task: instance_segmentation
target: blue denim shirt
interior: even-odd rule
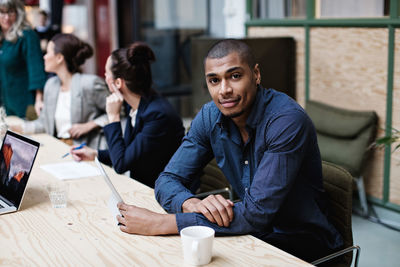
[[[181,145],[157,180],[155,190],[156,198],[167,212],[176,214],[176,221],[179,230],[189,225],[205,225],[213,228],[219,234],[252,234],[256,236],[263,236],[273,232],[292,234],[309,232],[332,249],[342,246],[342,240],[338,232],[327,220],[323,186],[321,161],[314,126],[304,110],[293,100],[286,95],[271,89],[266,90],[260,87],[246,125],[249,136],[247,143],[243,143],[238,129],[231,119],[224,116],[213,102],[206,103],[193,121],[189,133],[185,136]],[[214,157],[241,200],[234,205],[234,218],[229,227],[221,227],[209,221],[200,213],[182,213],[182,205],[184,201],[194,196],[188,188],[198,177],[198,172]]]

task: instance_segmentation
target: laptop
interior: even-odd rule
[[[2,143],[0,153],[0,214],[14,212],[19,210],[25,193],[28,181],[40,144],[40,143],[18,134],[11,131],[7,130]]]

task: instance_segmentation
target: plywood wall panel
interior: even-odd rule
[[[386,113],[387,74],[388,36],[388,29],[360,28],[312,28],[310,34],[310,99],[316,100],[340,107],[356,110],[375,110],[379,118],[379,127],[384,129]],[[384,156],[382,151],[377,151],[368,163],[368,168],[364,174],[367,193],[377,198],[382,198]]]
[[[366,110],[373,109],[377,112],[379,119],[379,136],[383,135],[386,115],[387,61],[388,29],[362,28],[312,28],[310,34],[310,98],[316,100],[340,107],[358,110]],[[292,27],[249,27],[248,32],[249,37],[288,36],[294,37],[296,41],[297,57],[296,69],[297,77],[296,87],[297,100],[303,107],[305,102],[305,94],[304,79],[305,75],[304,52],[305,33],[304,28]],[[367,193],[376,198],[382,199],[383,185],[384,154],[383,150],[377,150],[368,159],[364,177]],[[396,183],[392,181],[393,185],[391,197],[397,201],[400,197],[400,193]],[[400,102],[396,107],[397,111],[400,130]],[[399,174],[391,174],[400,177],[400,164],[397,169],[392,167],[393,171]],[[400,51],[396,54],[400,55]]]
[[[304,28],[298,27],[251,27],[248,31],[248,37],[293,37],[296,42],[296,92],[296,101],[304,107],[305,99],[304,72],[304,39]],[[263,86],[268,87],[265,83]]]

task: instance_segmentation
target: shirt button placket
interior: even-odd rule
[[[249,162],[248,160],[244,160],[244,168],[243,166],[244,173],[243,171],[244,179],[244,184],[246,192],[247,192],[247,190],[250,185],[250,177]]]

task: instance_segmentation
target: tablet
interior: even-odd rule
[[[97,157],[95,157],[95,161],[105,181],[111,190],[114,197],[117,201],[118,202],[123,202],[123,201],[121,197],[115,188],[100,162]]]

